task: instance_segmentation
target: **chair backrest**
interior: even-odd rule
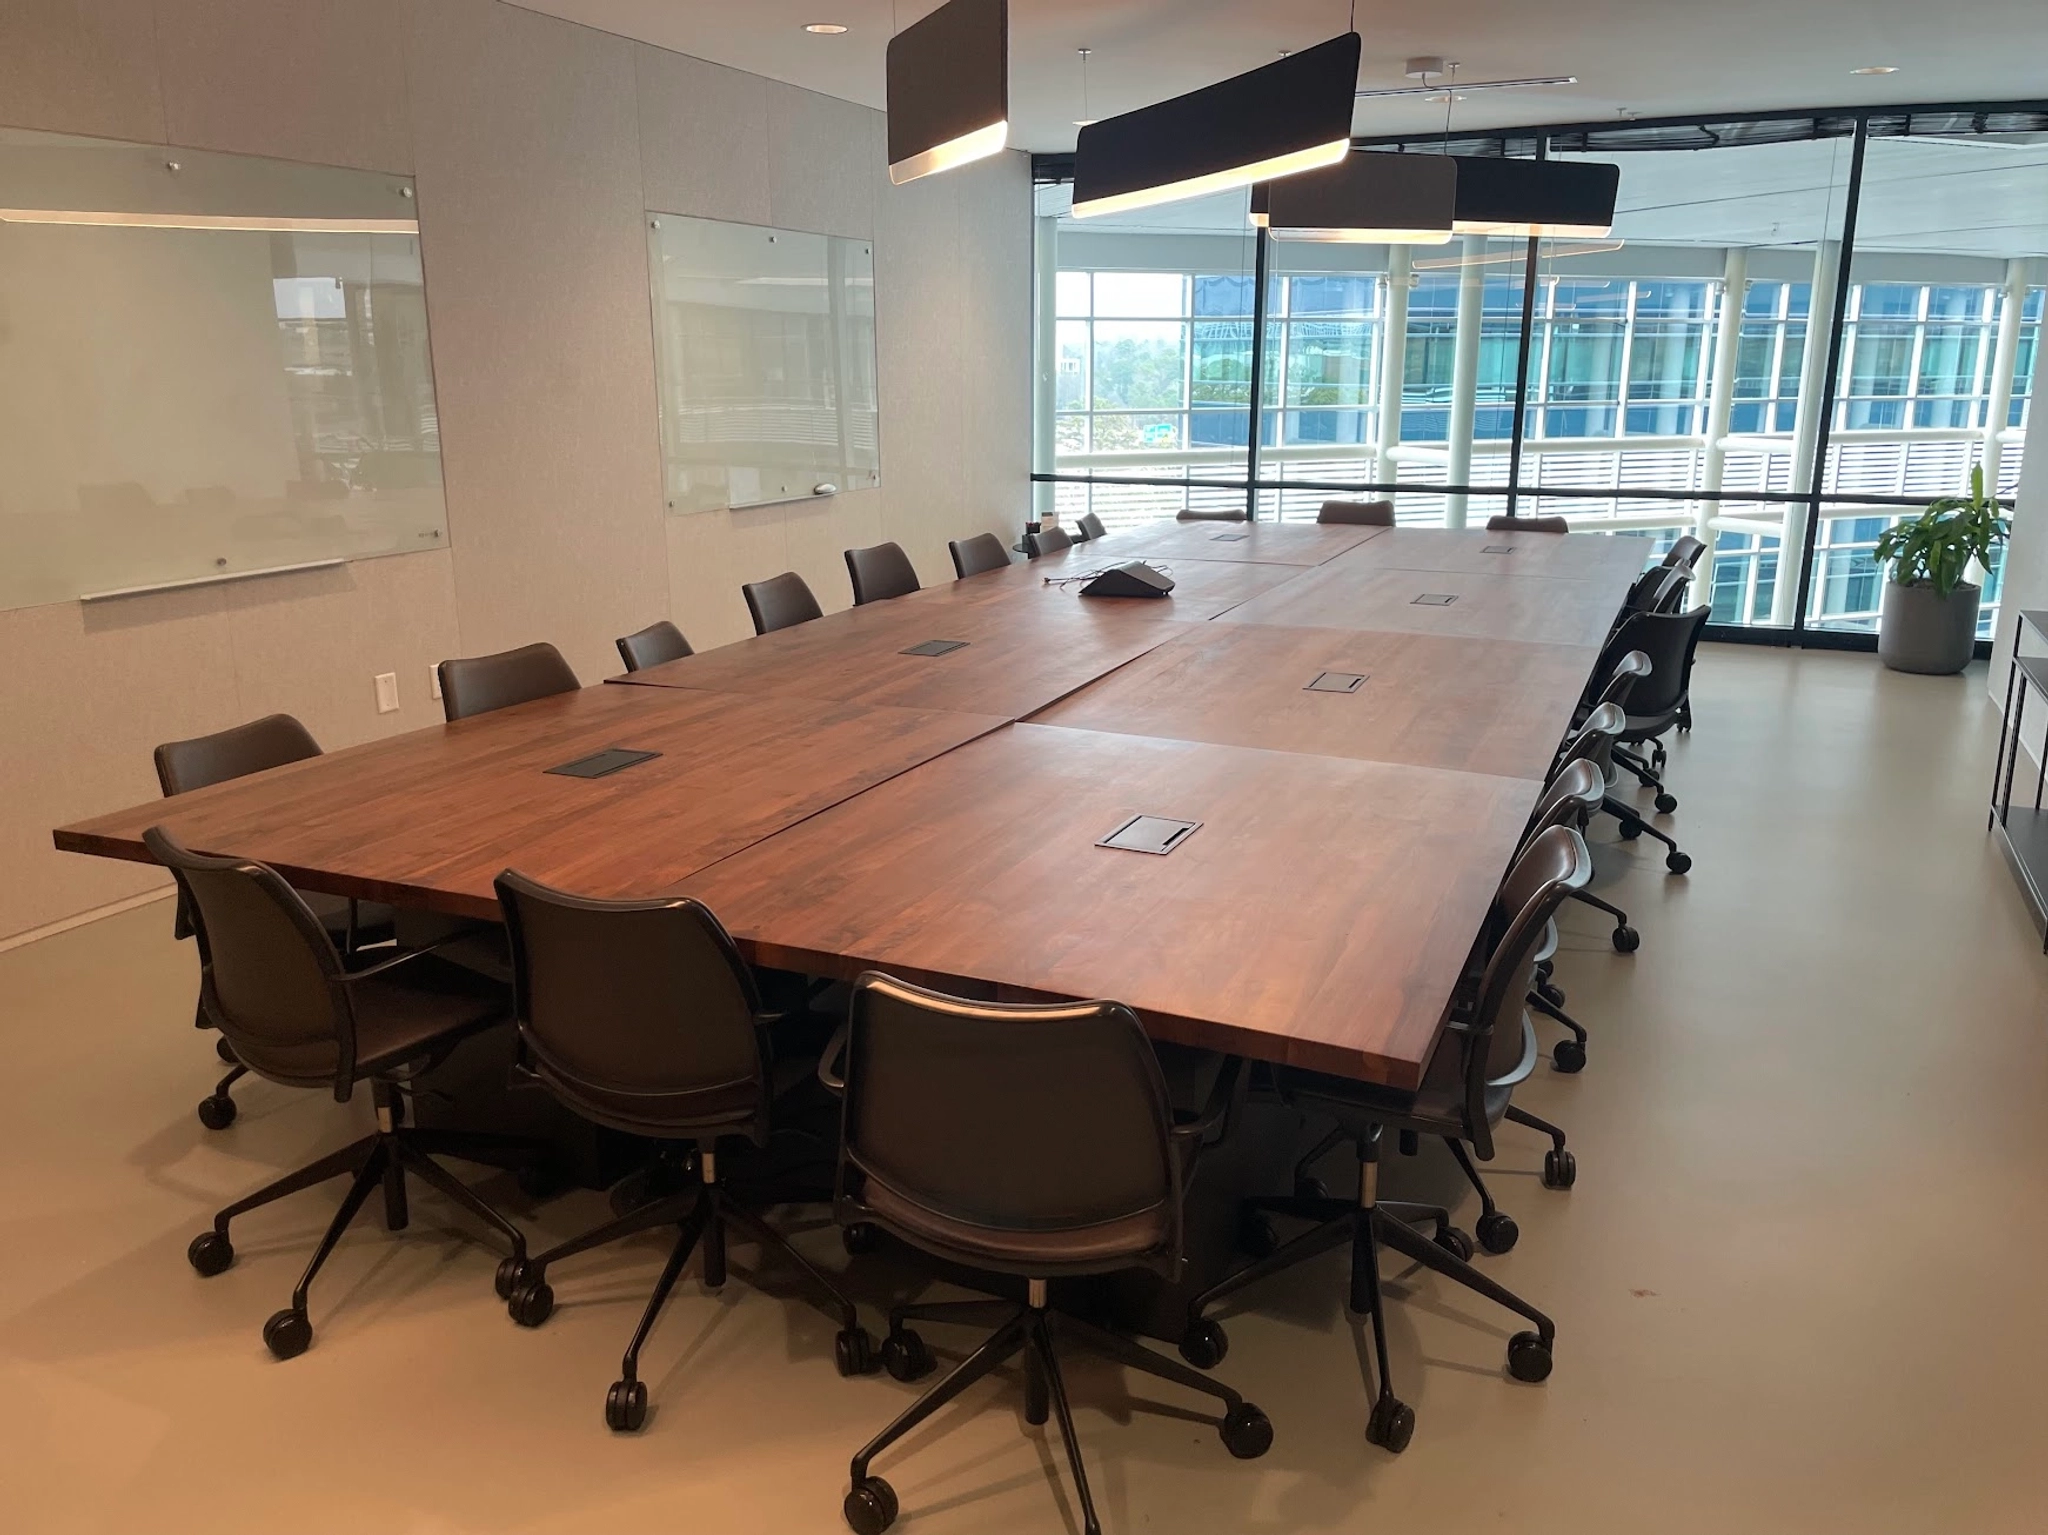
[[[1069,533],[1062,527],[1054,527],[1025,535],[1028,556],[1035,558],[1059,552],[1070,547],[1073,541]]]
[[[1003,1234],[1071,1230],[1153,1213],[1163,1216],[1170,1234],[1160,1246],[1177,1258],[1180,1245],[1180,1174],[1170,1139],[1172,1108],[1156,1056],[1135,1015],[1120,1003],[1006,1004],[961,1000],[869,971],[853,987],[845,1052],[840,1191],[877,1179],[896,1197],[947,1220]]]
[[[1667,567],[1681,568],[1691,572],[1695,568],[1705,549],[1704,542],[1692,535],[1682,535],[1666,553],[1661,563]]]
[[[192,919],[202,964],[202,998],[207,1012],[245,1065],[260,1075],[299,1086],[332,1085],[337,1098],[347,1099],[355,1066],[355,1025],[340,958],[319,920],[287,882],[271,868],[250,860],[195,855],[160,825],[145,831],[144,842],[152,857],[171,872]]]
[[[690,656],[695,653],[686,638],[676,625],[667,620],[660,620],[633,634],[618,638],[616,643],[623,662],[629,672],[636,672],[645,668]]]
[[[802,577],[794,572],[786,572],[765,581],[743,584],[742,589],[757,636],[821,618],[822,610]]]
[[[1082,514],[1077,520],[1077,539],[1093,540],[1105,537],[1107,530],[1098,515],[1090,511]]]
[[[1488,518],[1487,531],[1565,534],[1570,529],[1566,518],[1554,515],[1530,517],[1503,514]]]
[[[1520,846],[1524,847],[1553,826],[1568,825],[1581,830],[1589,817],[1600,809],[1606,787],[1597,765],[1587,760],[1579,759],[1571,762],[1553,776],[1540,799],[1525,829]]]
[[[452,722],[552,695],[577,691],[582,684],[554,645],[540,642],[499,653],[478,657],[443,660],[437,668],[446,721]]]
[[[1346,500],[1330,500],[1322,503],[1317,518],[1319,524],[1391,527],[1396,526],[1394,502],[1388,500],[1361,502]]]
[[[1624,609],[1629,613],[1672,612],[1681,600],[1690,578],[1686,569],[1661,564],[1646,570],[1633,584]]]
[[[1612,703],[1602,703],[1594,708],[1583,722],[1563,743],[1558,761],[1546,782],[1552,782],[1575,761],[1590,761],[1601,771],[1604,781],[1608,773],[1613,745],[1627,726],[1627,717],[1622,707]]]
[[[1629,694],[1624,707],[1631,722],[1674,715],[1688,698],[1690,673],[1701,632],[1712,611],[1703,605],[1686,613],[1641,613],[1630,616],[1620,635],[1648,658],[1650,675]]]
[[[949,549],[958,578],[964,579],[968,577],[1007,567],[1010,563],[1009,554],[998,537],[991,533],[983,533],[964,540],[949,540]]]
[[[517,1019],[533,1068],[551,1090],[586,1118],[641,1134],[745,1133],[764,1141],[770,1096],[761,1040],[761,1004],[751,972],[715,915],[690,897],[606,901],[569,894],[506,869],[495,882],[512,950]]]
[[[892,541],[866,548],[848,549],[844,553],[856,606],[915,593],[921,588],[914,567],[900,546]]]
[[[1585,700],[1589,707],[1604,703],[1613,703],[1626,708],[1636,686],[1651,674],[1652,663],[1648,655],[1635,647],[1630,636],[1631,618],[1608,642],[1592,672]]]
[[[1242,508],[1213,508],[1209,509],[1186,507],[1177,513],[1177,521],[1185,522],[1198,521],[1215,521],[1242,522],[1247,520],[1247,512]]]

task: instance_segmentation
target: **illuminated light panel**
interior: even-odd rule
[[[1255,225],[1268,228],[1273,238],[1320,243],[1444,244],[1451,239],[1457,184],[1456,166],[1444,156],[1354,152],[1333,166],[1274,183],[1262,183],[1252,188],[1251,217]]]
[[[1618,165],[1594,161],[1526,160],[1476,156],[1456,156],[1457,196],[1453,228],[1456,233],[1521,238],[1604,238],[1612,231],[1620,175]]]
[[[1006,148],[1008,133],[1008,37],[1006,0],[949,0],[943,5],[889,40],[886,62],[886,128],[890,179],[896,186],[993,155]]]
[[[898,185],[1000,153],[1007,145],[1008,122],[1000,121],[929,149],[902,162],[892,162],[890,166],[891,182]]]

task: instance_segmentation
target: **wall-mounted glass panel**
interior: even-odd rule
[[[417,551],[447,542],[439,443],[413,191],[405,178],[253,158],[0,129],[0,606],[16,607],[331,560]]]
[[[676,514],[759,505],[876,486],[880,481],[872,245],[867,241],[657,213],[650,215],[649,259],[666,502]],[[1068,376],[1062,360],[1062,382],[1085,388],[1085,358]]]

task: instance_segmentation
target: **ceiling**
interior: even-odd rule
[[[1466,80],[1575,74],[1572,87],[1475,93],[1453,105],[1456,127],[1472,129],[1728,111],[2025,98],[2047,93],[2040,63],[2048,51],[2048,5],[2037,0],[1622,0],[1469,0],[1456,10],[1367,2],[1355,22],[1365,41],[1360,87],[1404,86],[1403,61],[1415,54],[1459,59]],[[1011,0],[1011,146],[1034,151],[1071,150],[1082,109],[1077,48],[1090,47],[1088,115],[1106,117],[1197,88],[1343,31],[1349,17],[1343,0]],[[883,105],[884,53],[893,18],[905,25],[936,7],[922,0],[516,0],[529,8],[878,108]],[[1353,131],[1362,134],[1414,132],[1442,125],[1444,106],[1400,98],[1359,101]],[[847,34],[821,37],[801,30],[812,21],[844,24]],[[1897,65],[1896,75],[1856,76],[1852,68]]]

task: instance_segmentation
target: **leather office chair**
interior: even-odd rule
[[[353,1181],[285,1307],[265,1321],[262,1339],[281,1360],[303,1353],[313,1337],[307,1306],[310,1285],[372,1192],[383,1187],[387,1229],[400,1231],[408,1222],[406,1174],[414,1175],[499,1232],[511,1248],[497,1275],[506,1293],[525,1263],[525,1242],[517,1228],[432,1159],[438,1154],[501,1165],[532,1165],[545,1154],[538,1142],[406,1126],[400,1093],[412,1079],[447,1056],[464,1039],[510,1019],[509,999],[501,987],[426,950],[407,950],[366,968],[338,952],[316,914],[274,870],[249,860],[194,855],[159,825],[143,834],[151,855],[171,871],[192,919],[202,959],[202,993],[209,1011],[251,1072],[288,1086],[326,1090],[347,1103],[358,1084],[368,1083],[377,1117],[374,1132],[222,1209],[187,1249],[188,1261],[203,1278],[220,1274],[235,1261],[229,1223],[241,1214],[347,1173]]]
[[[1394,502],[1387,500],[1361,502],[1346,500],[1330,500],[1322,503],[1317,519],[1318,524],[1390,527],[1396,526]]]
[[[1555,515],[1530,517],[1504,514],[1490,517],[1487,524],[1487,531],[1563,534],[1570,532],[1567,518]]]
[[[1695,569],[1705,549],[1704,542],[1692,535],[1682,535],[1666,553],[1661,562],[1666,567],[1682,568],[1689,572]]]
[[[1182,522],[1210,521],[1243,522],[1248,520],[1247,513],[1243,507],[1227,508],[1205,508],[1185,507],[1177,513],[1176,520]]]
[[[1026,535],[1025,542],[1028,556],[1033,559],[1060,552],[1070,547],[1073,541],[1070,535],[1064,528],[1054,527]]]
[[[949,549],[958,579],[962,579],[1010,566],[1010,558],[1000,539],[995,534],[985,533],[963,540],[949,540]]]
[[[319,744],[302,723],[289,714],[276,714],[209,735],[157,745],[153,759],[161,790],[166,798],[323,754]],[[311,892],[298,892],[344,955],[391,939],[394,916],[390,906]],[[198,1118],[207,1129],[220,1131],[234,1122],[238,1110],[229,1090],[247,1072],[224,1034],[217,1043],[218,1057],[232,1068],[198,1106]],[[174,937],[182,940],[194,935],[193,919],[181,894],[174,919]],[[215,1028],[206,1011],[203,989],[195,1010],[195,1028]]]
[[[921,589],[914,567],[901,547],[892,541],[867,548],[847,549],[844,553],[856,606],[907,595]]]
[[[1576,1170],[1554,1129],[1513,1107],[1513,1090],[1535,1067],[1535,1037],[1524,1010],[1536,942],[1563,898],[1591,878],[1592,860],[1581,837],[1567,826],[1555,826],[1538,835],[1516,860],[1496,908],[1510,914],[1470,1003],[1455,1010],[1417,1091],[1407,1092],[1293,1068],[1276,1071],[1279,1093],[1300,1109],[1332,1117],[1357,1151],[1361,1187],[1357,1201],[1301,1196],[1252,1199],[1246,1206],[1246,1237],[1265,1255],[1193,1300],[1181,1348],[1190,1361],[1203,1366],[1221,1358],[1228,1343],[1219,1325],[1205,1314],[1218,1302],[1271,1275],[1348,1241],[1351,1252],[1349,1309],[1371,1321],[1378,1383],[1366,1430],[1367,1440],[1398,1454],[1413,1436],[1414,1414],[1395,1394],[1391,1383],[1378,1257],[1383,1246],[1507,1308],[1535,1325],[1508,1341],[1507,1370],[1520,1381],[1539,1382],[1551,1374],[1555,1328],[1548,1316],[1470,1266],[1471,1241],[1441,1208],[1378,1201],[1380,1139],[1386,1129],[1460,1141],[1485,1161],[1492,1158],[1494,1128],[1504,1120],[1546,1130],[1555,1141],[1543,1164],[1546,1184],[1569,1187]],[[1281,1245],[1266,1218],[1277,1215],[1317,1222],[1310,1230]],[[1410,1222],[1433,1224],[1433,1241]]]
[[[1223,1130],[1237,1100],[1241,1066],[1225,1066],[1201,1114],[1177,1125],[1158,1058],[1131,1011],[1118,1003],[1000,1004],[963,1001],[870,972],[855,983],[846,1029],[827,1048],[819,1075],[845,1098],[834,1208],[850,1234],[878,1227],[938,1259],[1025,1280],[1026,1301],[902,1306],[892,1311],[882,1362],[901,1381],[930,1373],[933,1359],[907,1321],[995,1324],[986,1342],[854,1455],[844,1515],[858,1535],[880,1535],[898,1516],[896,1493],[869,1469],[874,1459],[1007,1359],[1025,1352],[1025,1416],[1033,1425],[1057,1417],[1087,1535],[1100,1531],[1053,1343],[1054,1330],[1128,1367],[1218,1397],[1226,1408],[1219,1433],[1240,1459],[1262,1455],[1272,1440],[1266,1416],[1234,1391],[1122,1337],[1047,1310],[1050,1280],[1146,1268],[1170,1280],[1181,1270],[1184,1193],[1203,1141]]]
[[[786,572],[764,581],[743,584],[741,589],[758,636],[821,618],[822,610],[802,577],[794,572]]]
[[[815,1062],[810,1057],[778,1058],[754,976],[712,912],[688,897],[605,901],[570,895],[507,870],[495,882],[512,945],[517,1013],[524,1053],[539,1082],[567,1108],[597,1125],[664,1143],[672,1155],[693,1149],[698,1177],[682,1192],[653,1200],[532,1258],[508,1297],[508,1312],[521,1326],[540,1326],[553,1311],[552,1264],[642,1231],[677,1225],[678,1235],[606,1397],[605,1422],[616,1432],[635,1431],[644,1424],[648,1390],[638,1374],[638,1356],[693,1250],[702,1246],[704,1285],[715,1289],[725,1282],[728,1227],[735,1227],[794,1267],[840,1322],[834,1354],[841,1375],[868,1372],[876,1363],[872,1344],[847,1297],[792,1250],[781,1234],[730,1196],[719,1179],[720,1141],[742,1140],[765,1147],[777,1099],[810,1080]]]
[[[442,660],[437,669],[446,719],[449,723],[548,696],[580,690],[581,683],[554,645],[539,642],[507,651],[479,657]]]
[[[631,635],[618,638],[616,644],[623,662],[629,673],[690,656],[695,652],[676,624],[662,619]]]
[[[1076,537],[1077,541],[1092,541],[1106,537],[1107,530],[1098,515],[1091,511],[1082,514],[1076,521],[1077,532]]]

